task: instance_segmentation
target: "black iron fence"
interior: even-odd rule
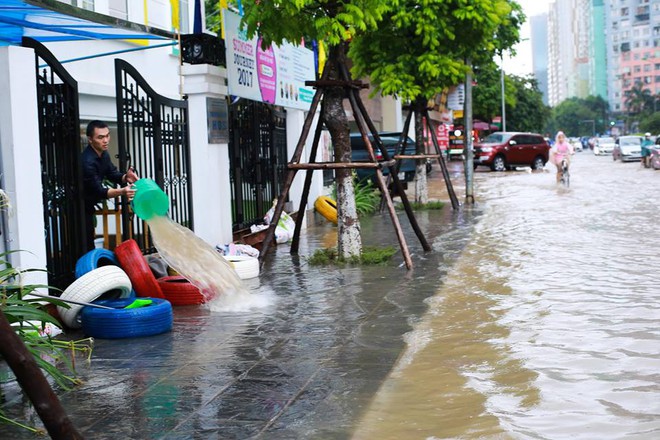
[[[119,153],[119,168],[125,170],[130,166],[135,168],[140,178],[151,178],[164,190],[170,200],[169,217],[178,223],[193,229],[192,193],[188,128],[188,103],[184,100],[175,100],[157,94],[148,84],[135,68],[122,59],[116,59],[115,64]],[[132,211],[124,200],[122,208],[122,239],[134,238],[144,253],[156,251],[149,235],[147,224],[132,214]]]
[[[273,200],[279,195],[285,176],[287,164],[286,126],[286,115],[283,109],[258,102],[242,99],[237,103],[230,105],[230,141],[229,143],[233,230],[239,230],[260,222],[272,205]]]
[[[33,49],[35,53],[35,70],[37,82],[37,91],[42,184],[48,278],[49,285],[61,289],[66,288],[74,279],[75,264],[80,256],[86,251],[85,242],[86,233],[85,229],[83,199],[80,193],[82,186],[80,159],[81,152],[78,91],[77,83],[69,74],[48,49],[36,40],[24,36],[22,45]]]

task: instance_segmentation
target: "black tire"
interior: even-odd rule
[[[84,308],[81,315],[82,327],[85,334],[92,337],[104,339],[114,339],[151,336],[167,332],[172,329],[173,321],[172,305],[167,300],[156,298],[151,298],[152,304],[142,307],[131,309],[119,308],[111,310],[89,307]]]
[[[97,268],[109,265],[120,266],[119,262],[114,252],[106,249],[93,249],[88,252],[78,259],[75,269],[75,279],[79,278],[83,275]]]
[[[535,170],[540,170],[544,168],[545,164],[545,162],[542,156],[537,156],[534,160],[532,164],[532,169]]]
[[[508,169],[508,164],[507,166],[506,159],[501,155],[497,155],[493,160],[493,162],[491,166],[492,171],[502,172]]]

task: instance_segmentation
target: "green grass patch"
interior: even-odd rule
[[[416,211],[433,210],[438,210],[443,209],[446,203],[439,201],[432,201],[427,203],[411,202],[410,204],[412,209]],[[405,209],[403,203],[396,204],[396,209],[401,210]]]
[[[393,247],[364,247],[361,255],[347,259],[342,258],[338,255],[337,248],[333,248],[317,249],[308,259],[309,264],[316,266],[322,266],[333,265],[342,266],[350,264],[355,265],[383,265],[390,261],[392,257],[396,254],[397,249]]]

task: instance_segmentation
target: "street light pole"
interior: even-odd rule
[[[503,57],[503,53],[501,53],[501,105],[502,131],[506,132],[506,120],[505,99],[505,79],[504,70]]]

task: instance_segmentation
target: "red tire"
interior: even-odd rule
[[[115,249],[115,254],[121,266],[127,274],[138,297],[165,298],[161,288],[137,244],[135,240],[131,239],[118,245]]]
[[[206,302],[206,297],[201,293],[199,289],[182,276],[167,276],[158,279],[157,281],[165,298],[174,306],[197,305],[202,304]]]

